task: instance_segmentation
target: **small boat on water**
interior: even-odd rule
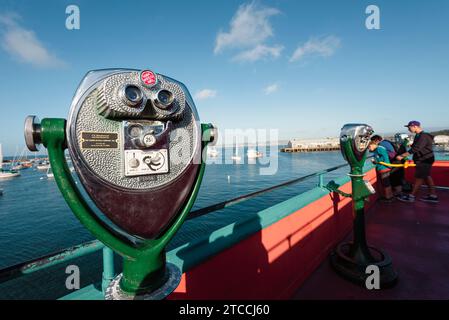
[[[0,180],[4,179],[8,179],[18,177],[20,176],[20,173],[16,171],[10,170],[5,170],[1,169],[0,172]]]
[[[2,150],[2,146],[0,143],[0,180],[13,178],[16,177],[20,176],[20,172],[13,170],[4,170],[3,167],[3,157]]]
[[[18,171],[23,169],[24,168],[22,164],[16,164],[18,165],[14,165],[10,168],[14,171]]]
[[[27,161],[25,162],[24,162],[21,164],[24,170],[25,169],[31,168],[33,167],[33,163],[31,161]]]
[[[263,153],[260,152],[254,149],[249,149],[247,152],[247,157],[251,159],[252,158],[258,158],[263,157]]]
[[[241,160],[241,156],[239,156],[238,151],[238,147],[236,147],[235,152],[236,153],[232,156],[231,157],[232,160],[236,162],[239,162]]]
[[[37,170],[44,171],[48,171],[49,167],[50,169],[50,164],[48,162],[44,162],[44,163],[39,164],[36,166]]]
[[[235,161],[240,161],[241,159],[241,157],[237,154],[234,155],[230,158]]]
[[[14,156],[14,158],[12,162],[11,163],[11,170],[15,171],[19,171],[25,169],[31,168],[32,167],[32,163],[28,160],[25,149],[24,149],[20,155],[18,157]],[[24,158],[25,155],[25,160]]]
[[[207,155],[212,158],[214,158],[218,157],[219,154],[215,147],[210,147],[207,151]]]

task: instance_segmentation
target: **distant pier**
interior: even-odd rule
[[[281,148],[280,151],[283,152],[289,153],[300,152],[318,152],[333,151],[337,151],[341,149],[338,147],[325,147],[307,148],[291,148],[285,147],[287,148]]]
[[[293,139],[288,142],[287,147],[279,149],[282,152],[290,153],[303,152],[318,152],[335,151],[340,150],[339,139],[337,138],[326,138],[324,139]]]

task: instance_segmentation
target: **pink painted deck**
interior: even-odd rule
[[[379,291],[369,291],[342,279],[330,268],[328,258],[330,251],[345,238],[349,239],[352,226],[352,212],[350,199],[335,197],[331,194],[326,195],[221,252],[217,253],[205,261],[184,273],[180,285],[169,298],[174,299],[371,299],[398,299],[425,298],[449,299],[449,190],[439,190],[441,203],[437,205],[419,202],[411,204],[397,202],[390,204],[375,202],[376,198],[372,196],[367,215],[367,236],[369,244],[386,250],[391,256],[400,276],[398,285],[392,289]],[[449,187],[449,162],[437,162],[433,171],[436,183],[443,186]],[[376,181],[375,172],[371,170],[366,177],[375,185]],[[350,182],[342,187],[343,191],[350,192]],[[413,176],[413,169],[408,169],[407,177]]]
[[[412,204],[397,201],[390,204],[377,203],[369,212],[367,220],[367,238],[370,245],[384,249],[392,257],[394,265],[399,274],[399,280],[397,285],[392,289],[370,291],[344,280],[337,276],[330,266],[327,258],[319,267],[304,283],[294,295],[294,299],[449,299],[449,190],[438,190],[440,204],[431,204],[419,201]],[[434,179],[439,185],[448,186],[449,182],[449,162],[438,162],[433,169]],[[407,176],[412,182],[413,170],[409,170]],[[426,195],[425,188],[420,194]]]

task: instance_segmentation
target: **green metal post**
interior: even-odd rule
[[[353,208],[353,213],[354,217],[353,224],[353,244],[350,255],[358,262],[361,263],[368,264],[375,261],[370,252],[367,245],[365,227],[365,211],[364,209],[366,193],[365,191],[366,187],[363,178],[363,166],[351,166],[351,172],[350,174],[352,186]],[[365,156],[363,159],[363,164],[365,161]]]
[[[350,174],[352,189],[352,207],[354,217],[353,224],[353,244],[351,247],[350,256],[354,258],[358,263],[367,264],[375,261],[371,254],[366,241],[365,222],[365,211],[364,213],[365,200],[369,195],[369,193],[363,179],[364,175],[363,169],[366,159],[366,152],[360,160],[356,159],[351,146],[353,141],[350,137],[345,143],[344,141],[342,147],[345,154],[350,165]]]
[[[338,190],[339,186],[332,181],[326,186],[329,190],[337,192],[341,195],[352,198],[353,224],[353,243],[341,243],[331,255],[331,263],[337,272],[347,279],[360,283],[364,285],[367,276],[366,271],[367,266],[372,265],[376,265],[380,270],[380,283],[382,288],[390,286],[395,284],[397,279],[397,273],[393,270],[391,258],[386,253],[379,249],[368,246],[366,239],[364,206],[366,201],[371,193],[364,181],[364,174],[363,169],[366,159],[366,153],[357,159],[352,148],[353,143],[352,138],[348,137],[345,141],[341,141],[341,145],[342,151],[351,168],[350,173],[352,188],[352,194],[347,194]],[[372,251],[377,252],[376,258],[372,255]]]

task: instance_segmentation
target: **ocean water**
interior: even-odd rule
[[[39,257],[93,239],[89,232],[80,224],[66,204],[54,180],[47,179],[46,173],[33,168],[22,170],[21,177],[8,180],[0,180],[0,189],[4,189],[4,194],[0,198],[0,269],[31,259]],[[274,175],[260,175],[260,169],[267,166],[259,163],[249,164],[245,157],[242,164],[214,164],[209,160],[201,188],[193,210],[272,186],[299,177],[344,163],[340,152],[319,152],[317,153],[278,153],[277,169]],[[248,216],[304,192],[317,185],[319,178],[314,178],[263,195],[227,208],[187,221],[181,228],[168,246],[168,250],[188,242],[197,237]],[[65,287],[65,266],[58,266],[17,279],[0,284],[0,298],[11,299],[54,299],[69,293]],[[82,269],[81,287],[101,280],[101,252],[78,259],[75,263]],[[346,175],[348,167],[326,174],[325,182]],[[117,270],[121,267],[118,260]],[[224,157],[225,151],[219,155]]]

